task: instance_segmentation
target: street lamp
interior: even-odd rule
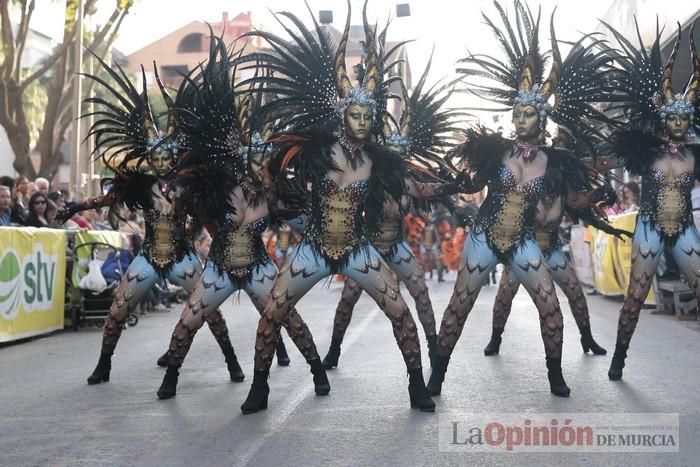
[[[82,81],[80,73],[82,73],[82,61],[83,43],[82,24],[84,8],[83,0],[78,0],[77,16],[77,20],[75,25],[77,37],[74,51],[75,68],[77,72],[73,78],[75,81],[73,96],[73,114],[72,151],[70,175],[71,196],[75,199],[81,199],[79,194],[82,180],[82,171],[80,168],[80,158],[81,134],[80,129],[81,121]]]
[[[411,16],[410,8],[410,4],[408,3],[397,3],[396,6],[396,16],[399,17],[406,17]]]
[[[319,10],[319,22],[322,24],[329,24],[333,23],[333,11],[331,10]]]

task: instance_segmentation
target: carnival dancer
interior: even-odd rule
[[[182,194],[176,207],[199,222],[204,222],[213,236],[210,254],[200,280],[188,300],[171,338],[167,370],[157,394],[161,400],[175,396],[180,368],[197,331],[220,304],[237,291],[244,290],[258,311],[262,313],[277,275],[277,269],[267,252],[261,235],[278,215],[276,197],[266,191],[272,189],[272,182],[264,167],[270,148],[261,139],[267,132],[254,119],[260,104],[261,93],[252,88],[240,98],[234,83],[236,70],[222,40],[211,35],[210,58],[203,68],[200,81],[194,84],[197,88],[194,103],[187,106],[194,109],[185,116],[183,128],[191,149],[178,162],[176,169]],[[330,387],[308,328],[296,311],[292,310],[282,324],[311,367],[317,394],[328,394]],[[280,347],[286,351],[278,338],[275,349],[280,359]],[[244,375],[240,372],[236,381],[243,381]]]
[[[596,98],[604,73],[600,66],[608,60],[599,47],[584,45],[586,37],[576,43],[563,63],[560,55],[552,22],[551,33],[553,63],[548,77],[544,79],[544,59],[538,45],[539,13],[536,22],[524,3],[515,0],[515,27],[510,24],[502,6],[496,2],[504,24],[501,30],[484,14],[486,21],[509,56],[504,60],[482,55],[471,55],[463,60],[467,67],[457,70],[467,78],[477,76],[489,79],[495,84],[472,85],[471,91],[500,105],[498,109],[511,108],[516,139],[509,140],[484,129],[466,130],[466,141],[451,154],[467,165],[472,174],[473,185],[468,192],[476,192],[488,185],[488,194],[478,212],[462,253],[462,263],[451,299],[443,315],[432,372],[428,386],[431,395],[439,395],[450,357],[480,290],[499,261],[510,267],[514,275],[526,288],[538,309],[551,393],[568,398],[570,391],[562,375],[561,358],[563,331],[562,317],[551,276],[534,237],[536,206],[545,193],[557,193],[574,206],[573,193],[588,192],[591,188],[588,170],[573,154],[544,144],[547,118],[567,127],[574,137],[583,139],[596,130],[586,123],[593,118],[608,120],[590,105]],[[551,107],[548,101],[554,94],[556,103]]]
[[[287,12],[281,14],[294,24],[286,28],[292,40],[263,32],[254,32],[247,35],[263,37],[275,53],[257,53],[241,59],[254,65],[260,63],[277,73],[273,80],[261,74],[251,81],[271,84],[269,90],[280,96],[263,108],[268,114],[280,116],[290,129],[270,139],[280,146],[276,172],[284,174],[293,169],[294,179],[303,189],[310,185],[311,207],[305,237],[290,255],[274,286],[257,332],[254,380],[247,399],[241,407],[243,413],[251,413],[267,407],[269,388],[267,381],[272,354],[280,328],[295,303],[321,279],[335,273],[340,273],[356,281],[377,303],[391,321],[395,337],[409,373],[409,391],[411,406],[424,411],[434,411],[434,404],[427,393],[422,375],[420,346],[416,326],[391,271],[379,253],[370,243],[379,226],[384,203],[389,197],[398,203],[406,192],[404,161],[400,157],[372,140],[381,134],[381,112],[387,88],[383,86],[375,36],[365,45],[364,68],[359,84],[353,87],[346,71],[345,54],[350,25],[350,6],[348,1],[348,15],[343,34],[335,51],[330,45],[327,34],[314,20],[314,32],[309,31],[297,17]],[[370,28],[364,16],[366,32]]]
[[[431,59],[410,96],[402,82],[403,106],[398,131],[392,128],[390,119],[385,117],[384,136],[385,144],[393,151],[409,161],[415,157],[421,160],[431,160],[436,164],[444,164],[439,158],[440,152],[450,144],[447,138],[450,133],[457,130],[452,125],[452,120],[459,115],[456,110],[446,110],[443,105],[452,93],[444,93],[442,88],[436,85],[427,90],[423,90],[430,67]],[[437,340],[434,314],[422,268],[404,238],[403,219],[408,213],[412,203],[408,196],[404,196],[400,205],[389,198],[385,203],[377,237],[371,242],[400,282],[404,283],[409,293],[415,299],[417,315],[425,333],[430,357],[432,357]],[[337,367],[343,338],[352,317],[353,310],[362,293],[360,285],[350,278],[346,278],[340,300],[336,308],[331,345],[322,363],[326,369]],[[413,203],[450,195],[459,190],[458,181],[448,184],[421,182],[414,178],[409,183],[421,198]]]
[[[575,220],[579,219],[600,230],[621,239],[623,235],[632,236],[631,232],[615,228],[609,224],[598,203],[613,204],[615,197],[615,190],[608,185],[599,191],[601,199],[590,199],[596,204],[587,208],[572,209],[558,193],[547,193],[538,201],[535,219],[535,238],[541,250],[553,280],[566,296],[577,326],[581,335],[581,343],[584,354],[590,351],[595,355],[604,355],[608,352],[594,341],[591,332],[590,319],[586,299],[572,263],[563,250],[559,234],[559,227],[565,213]],[[493,308],[493,319],[491,340],[483,351],[487,357],[499,353],[502,335],[511,310],[512,302],[520,286],[519,280],[510,272],[510,268],[505,268],[502,274]],[[560,129],[559,139],[566,130]]]
[[[618,63],[623,72],[619,86],[625,92],[622,103],[616,107],[623,110],[629,122],[627,127],[613,135],[615,153],[624,167],[631,173],[642,177],[642,195],[633,238],[630,282],[619,318],[616,345],[608,374],[611,380],[622,379],[628,347],[638,321],[641,306],[649,291],[659,260],[665,248],[669,248],[676,263],[696,297],[700,298],[700,237],[693,223],[691,191],[700,174],[700,147],[695,133],[700,126],[700,114],[697,110],[700,85],[700,61],[694,42],[693,27],[690,32],[692,74],[685,90],[677,95],[673,93],[671,77],[680,43],[680,25],[675,45],[665,67],[661,60],[660,35],[657,24],[656,39],[649,51],[642,42],[637,49],[620,33],[608,25],[622,47]]]
[[[146,228],[145,238],[139,254],[130,265],[117,289],[103,328],[103,337],[100,357],[94,372],[86,379],[89,385],[110,381],[111,359],[128,315],[145,297],[151,288],[159,281],[168,280],[190,293],[199,279],[202,268],[186,232],[186,219],[174,212],[173,203],[177,192],[173,166],[188,144],[180,135],[181,119],[175,108],[189,91],[187,86],[181,86],[174,101],[156,77],[169,110],[166,131],[159,130],[151,109],[147,92],[145,74],[142,69],[143,90],[140,94],[119,66],[114,70],[99,57],[94,56],[116,84],[115,88],[98,76],[86,75],[102,86],[110,97],[93,97],[85,100],[98,106],[92,114],[97,118],[87,137],[95,136],[95,151],[115,173],[115,177],[102,180],[101,185],[106,194],[76,205],[61,214],[63,218],[69,218],[75,213],[83,210],[108,206],[110,218],[113,224],[123,206],[131,210],[143,210]],[[231,379],[235,380],[241,370],[229,338],[225,320],[218,309],[207,317],[207,322],[225,357]]]

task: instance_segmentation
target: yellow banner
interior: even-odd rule
[[[92,250],[91,246],[97,244],[104,244],[109,245],[117,249],[122,249],[124,246],[124,234],[114,231],[102,231],[79,231],[75,233],[74,242],[74,250],[76,257],[74,263],[72,278],[72,283],[74,287],[78,287],[80,277],[83,277],[88,271],[88,264],[91,257]]]
[[[626,238],[622,240],[591,227],[592,236],[591,246],[595,287],[598,292],[604,295],[625,295],[630,279],[632,244],[632,239]],[[609,217],[610,224],[617,228],[634,232],[637,212]],[[650,288],[646,301],[654,301],[653,292]]]
[[[64,231],[49,229],[21,228],[0,228],[0,342],[5,342],[41,334],[63,328],[64,316],[64,295],[66,272],[66,236]]]

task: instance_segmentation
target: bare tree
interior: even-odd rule
[[[60,149],[66,130],[73,121],[71,105],[72,89],[78,75],[73,66],[77,33],[76,29],[79,0],[65,0],[65,18],[62,42],[40,66],[27,75],[23,76],[21,63],[30,23],[35,6],[35,0],[16,0],[12,2],[21,12],[20,21],[15,35],[10,19],[10,0],[0,0],[0,14],[2,57],[0,64],[0,123],[5,129],[15,156],[14,168],[21,174],[31,178],[38,176],[52,177],[56,172],[63,158]],[[50,76],[47,93],[48,99],[36,146],[41,157],[38,172],[30,162],[31,140],[28,120],[23,101],[23,95],[32,83],[45,76]],[[116,38],[117,33],[134,0],[116,0],[112,14],[104,25],[98,26],[87,43],[89,48],[99,54],[104,54]],[[96,6],[97,0],[84,0],[84,14],[88,15]]]

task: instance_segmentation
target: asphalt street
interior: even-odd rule
[[[614,345],[619,301],[598,296],[589,297],[593,335],[609,352],[608,356],[583,355],[569,307],[562,295],[565,329],[563,369],[572,397],[559,399],[549,392],[537,314],[524,290],[517,294],[499,356],[485,357],[482,350],[490,336],[491,307],[497,287],[488,286],[481,293],[453,355],[435,414],[410,410],[407,390],[408,378],[387,319],[366,295],[361,298],[345,340],[339,367],[329,372],[332,389],[328,397],[316,397],[307,365],[285,335],[292,363],[289,367],[271,367],[269,410],[244,417],[239,408],[248,392],[252,376],[254,338],[258,315],[246,296],[234,298],[222,306],[236,351],[247,377],[245,383],[230,383],[221,352],[207,328],[200,330],[180,374],[177,397],[160,402],[155,395],[165,372],[154,363],[166,348],[180,310],[143,315],[138,325],[124,331],[114,358],[110,382],[88,387],[85,381],[97,362],[102,334],[98,328],[59,332],[45,337],[0,348],[0,466],[50,465],[61,466],[287,466],[308,466],[569,465],[700,465],[700,325],[644,310],[631,347],[623,382],[609,382],[607,372]],[[441,452],[438,445],[438,421],[463,414],[536,413],[658,413],[680,414],[680,436],[678,453],[493,453]],[[296,307],[310,326],[322,357],[329,346],[333,315],[343,283],[318,284]],[[453,289],[454,273],[444,283],[428,282],[438,322]],[[423,356],[425,377],[430,376],[426,349]]]

